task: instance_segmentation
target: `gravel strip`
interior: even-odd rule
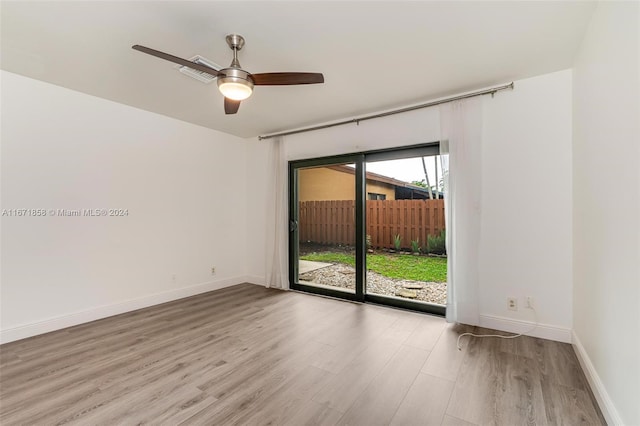
[[[444,305],[446,302],[446,283],[422,282],[390,278],[381,275],[371,271],[367,271],[367,289],[368,293],[390,296],[401,297],[397,295],[404,285],[423,285],[423,288],[414,290],[417,297],[409,299]],[[333,264],[333,265],[306,273],[299,276],[300,280],[312,283],[355,290],[355,269],[350,266],[342,264]]]

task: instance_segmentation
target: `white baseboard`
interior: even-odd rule
[[[265,286],[266,282],[265,278],[266,277],[249,275],[245,277],[245,282],[252,284],[263,286]]]
[[[48,319],[6,329],[0,330],[0,344],[6,343],[61,329],[143,308],[203,293],[246,282],[246,277],[234,277],[171,290],[113,304],[101,306]]]
[[[597,372],[580,340],[574,331],[572,335],[574,351],[584,372],[588,382],[608,425],[622,425],[624,424],[621,418],[597,373]]]
[[[572,329],[560,327],[544,324],[539,324],[534,328],[535,323],[530,321],[516,320],[509,318],[486,315],[480,315],[480,326],[497,330],[515,333],[523,333],[529,336],[537,337],[560,342],[568,343],[572,343]]]

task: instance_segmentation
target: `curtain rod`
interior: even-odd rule
[[[499,91],[510,89],[514,89],[514,81],[509,84],[495,87],[465,94],[450,97],[435,101],[376,114],[341,121],[337,122],[284,132],[271,134],[263,136],[258,136],[258,140],[263,140],[281,136],[285,136],[319,130],[352,123],[360,124],[359,122],[388,116],[416,110],[454,101],[489,94],[493,95]]]

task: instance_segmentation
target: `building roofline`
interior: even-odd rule
[[[427,188],[416,185],[400,180],[375,173],[371,172],[366,172],[366,179],[386,183],[391,185],[403,187],[414,190],[422,192],[428,195],[429,192]],[[345,165],[332,165],[326,167],[334,170],[355,175],[355,168]],[[434,191],[439,195],[441,195],[441,191]]]

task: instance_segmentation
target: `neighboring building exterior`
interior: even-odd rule
[[[355,168],[343,165],[333,166],[317,167],[299,170],[298,179],[298,197],[300,202],[311,201],[342,200],[355,200]],[[428,189],[422,187],[374,173],[366,172],[366,185],[367,199],[374,200],[419,199],[429,199]],[[441,192],[438,198],[442,198]]]

